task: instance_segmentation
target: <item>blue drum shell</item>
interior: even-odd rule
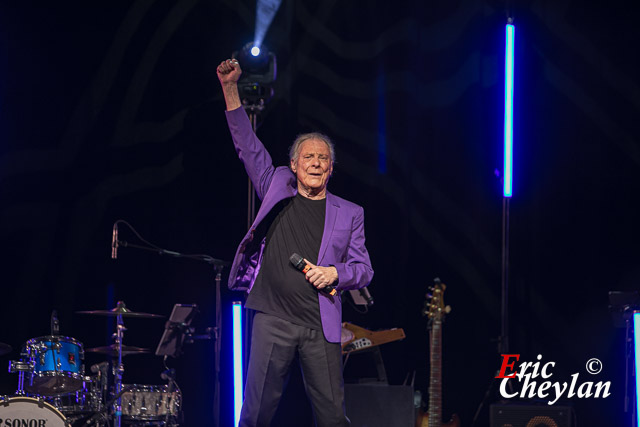
[[[82,363],[84,356],[83,344],[74,338],[61,336],[44,336],[29,340],[25,345],[25,353],[34,366],[33,373],[26,373],[25,387],[26,391],[46,396],[53,396],[80,390],[83,386],[84,367]]]

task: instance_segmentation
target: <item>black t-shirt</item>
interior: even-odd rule
[[[266,244],[259,274],[246,302],[246,307],[280,317],[298,325],[320,330],[321,324],[317,290],[305,279],[305,275],[294,268],[288,259],[293,253],[297,253],[312,263],[317,264],[324,226],[326,206],[326,198],[321,200],[312,200],[299,195],[281,202],[281,211],[274,208],[270,217],[275,217],[269,226],[269,218],[265,219],[264,225],[269,227],[266,237]]]

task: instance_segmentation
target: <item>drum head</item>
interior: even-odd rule
[[[0,399],[0,425],[39,426],[44,425],[47,427],[65,427],[65,417],[54,407],[48,403],[34,398],[26,397],[11,397],[4,400]]]
[[[33,338],[27,341],[25,345],[31,345],[38,344],[44,342],[50,342],[55,341],[71,343],[83,348],[83,343],[76,339],[72,337],[53,335],[44,336]]]

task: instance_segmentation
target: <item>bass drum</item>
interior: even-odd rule
[[[40,399],[28,397],[6,397],[0,399],[0,425],[5,426],[19,426],[38,427],[42,426],[51,427],[63,427],[67,426],[65,417],[54,407],[50,404]]]

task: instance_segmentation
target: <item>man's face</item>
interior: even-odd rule
[[[291,168],[297,177],[299,190],[302,190],[305,196],[311,195],[324,196],[328,180],[332,172],[332,164],[329,147],[324,141],[316,139],[310,139],[305,141],[301,144],[298,157],[297,162],[291,161]]]

